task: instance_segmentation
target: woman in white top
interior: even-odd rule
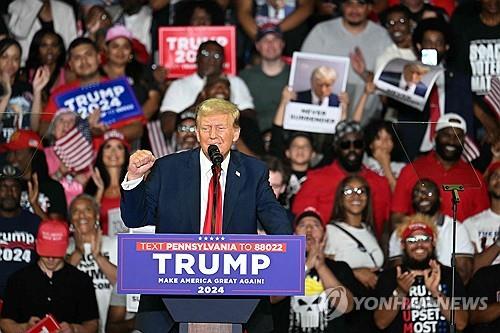
[[[103,235],[99,222],[99,206],[93,197],[87,194],[80,194],[74,198],[70,205],[69,210],[71,223],[70,229],[73,233],[68,249],[68,262],[82,271],[88,274],[93,280],[99,310],[100,320],[100,324],[99,333],[104,333],[105,329],[107,314],[113,288],[116,283],[117,267],[117,242],[116,237],[110,237]]]
[[[335,198],[334,209],[333,215],[335,218],[327,227],[327,243],[325,249],[325,254],[333,257],[338,261],[345,261],[353,270],[355,277],[367,288],[373,289],[377,282],[377,272],[381,269],[384,259],[383,253],[373,233],[373,221],[370,189],[365,179],[360,176],[348,176],[339,184]]]

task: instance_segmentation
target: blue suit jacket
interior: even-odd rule
[[[124,223],[129,227],[138,227],[155,223],[157,233],[185,233],[198,234],[200,230],[200,148],[166,156],[156,161],[149,176],[132,190],[122,190],[121,203],[121,213]],[[223,214],[223,234],[257,234],[257,218],[268,234],[292,234],[291,226],[286,212],[275,198],[268,180],[268,170],[263,162],[235,151],[231,151],[230,161],[227,173]],[[142,295],[135,327],[146,333],[163,331],[168,332],[175,324],[163,305],[159,296]]]
[[[423,97],[425,97],[425,95],[427,91],[428,87],[422,82],[418,82],[415,88],[414,94]]]
[[[297,92],[297,97],[296,102],[312,104],[312,91],[308,90],[306,91]],[[332,107],[338,107],[340,103],[339,99],[337,95],[333,93],[329,95],[329,98],[328,105]]]
[[[198,234],[200,229],[200,165],[199,160],[200,148],[166,156],[157,160],[150,175],[133,190],[122,191],[121,202],[121,214],[126,227],[138,227],[150,224],[156,225],[156,233],[191,233]],[[257,218],[261,222],[266,231],[270,234],[291,234],[291,229],[285,211],[276,200],[268,181],[268,170],[263,162],[232,150],[227,174],[223,213],[223,233],[230,234],[255,234],[257,230]]]

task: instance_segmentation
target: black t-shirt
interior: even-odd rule
[[[468,286],[469,297],[488,297],[487,301],[488,305],[500,303],[500,264],[488,266],[481,269],[476,272]],[[500,332],[500,318],[497,317],[496,320],[490,323],[478,324],[473,327],[472,332],[477,333],[496,333]]]
[[[472,92],[478,95],[484,95],[489,91],[491,77],[499,74],[500,53],[497,51],[500,44],[500,24],[494,27],[485,25],[481,20],[479,14],[473,15],[469,12],[467,15],[459,14],[454,16],[451,23],[455,38],[453,46],[454,51],[450,60],[450,66],[459,71],[471,76],[471,84]]]
[[[35,250],[35,241],[40,220],[38,216],[26,211],[22,210],[18,216],[11,218],[0,217],[0,299],[3,298],[6,284],[10,275],[15,272],[31,263],[36,261],[37,257]]]
[[[436,300],[430,294],[425,285],[423,276],[418,276],[410,289],[408,296],[404,299],[402,309],[384,332],[397,333],[432,332],[446,333],[449,332],[449,323],[441,314]],[[396,268],[392,268],[382,272],[379,277],[375,292],[377,298],[389,298],[397,287],[396,272]],[[441,269],[441,279],[440,283],[441,291],[447,297],[451,297],[451,291],[452,269],[446,266],[440,265]],[[458,274],[455,274],[455,297],[462,299],[466,297],[466,293],[465,288]]]
[[[16,80],[12,86],[12,91],[10,99],[0,124],[1,133],[0,136],[0,143],[6,143],[16,129],[30,129],[31,124],[30,121],[31,109],[33,98],[32,89],[31,85],[25,82]],[[16,112],[20,110],[20,113]]]
[[[127,78],[129,82],[140,105],[145,103],[149,97],[149,92],[153,90],[160,91],[153,77],[152,71],[148,67],[138,63],[137,62],[135,70],[137,73],[133,77],[129,74]]]
[[[67,204],[64,189],[60,183],[50,178],[42,179],[39,178],[39,192],[38,201],[41,208],[46,214],[57,213],[64,217],[67,215]],[[28,187],[27,182],[23,182],[21,197],[21,207],[34,213],[28,198]]]
[[[8,318],[20,323],[27,322],[31,316],[43,317],[50,312],[58,322],[78,323],[99,318],[96,296],[91,278],[71,265],[65,264],[63,268],[53,273],[52,279],[48,277],[35,262],[12,275],[8,281],[1,318]]]
[[[312,268],[306,277],[306,294],[314,290],[319,291],[310,296],[296,296],[288,297],[281,302],[273,305],[274,333],[284,333],[286,332],[299,333],[347,332],[347,327],[344,315],[330,320],[327,317],[332,314],[333,310],[326,307],[326,301],[327,295],[325,291],[319,292],[322,286],[317,271]],[[326,259],[325,263],[339,281],[355,295],[357,283],[352,271],[348,265],[344,262]]]

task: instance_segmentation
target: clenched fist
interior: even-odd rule
[[[150,151],[146,150],[138,150],[130,156],[128,168],[128,173],[127,180],[132,180],[140,178],[146,174],[150,170],[154,164],[156,159]]]

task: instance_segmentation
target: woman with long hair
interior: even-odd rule
[[[121,219],[119,210],[120,204],[120,182],[124,179],[129,161],[129,146],[123,135],[114,129],[104,134],[104,142],[99,148],[92,177],[85,189],[85,193],[92,194],[100,205],[101,224],[104,235],[114,235],[118,232],[121,232],[125,228]]]
[[[344,261],[350,266],[359,285],[357,289],[357,295],[367,297],[371,296],[378,280],[378,273],[381,269],[384,261],[384,255],[374,234],[373,223],[371,190],[367,182],[363,177],[355,175],[345,177],[337,188],[332,216],[332,220],[327,226],[327,241],[324,254],[338,261]],[[349,331],[354,333],[374,331],[373,314],[369,311],[362,309],[352,313],[349,319]]]
[[[370,189],[365,179],[361,176],[353,175],[345,178],[338,186],[334,204],[333,219],[327,227],[327,243],[325,249],[325,255],[334,256],[335,260],[347,262],[353,270],[356,278],[366,287],[372,289],[375,287],[377,280],[376,272],[381,269],[384,261],[384,257],[383,252],[378,243],[373,230],[372,201]]]
[[[0,135],[0,143],[7,142],[16,129],[32,129],[36,131],[38,129],[40,114],[42,106],[42,91],[48,82],[50,76],[48,67],[39,67],[35,72],[32,84],[24,82],[19,78],[19,72],[21,61],[22,49],[19,43],[15,39],[7,38],[0,41],[0,125],[2,132]]]
[[[60,35],[49,29],[44,28],[36,32],[30,45],[30,47],[24,75],[26,76],[29,82],[33,82],[36,69],[42,66],[47,66],[50,72],[50,77],[48,82],[42,92],[42,102],[46,103],[52,91],[67,82],[66,72],[64,68],[66,60],[66,55],[64,41]]]
[[[160,94],[153,78],[152,71],[137,60],[133,50],[132,43],[133,36],[131,32],[121,25],[116,25],[108,30],[106,34],[106,62],[102,67],[107,76],[112,79],[122,76],[127,77],[139,103],[141,105],[144,116],[149,119],[156,113],[159,107],[160,99]]]

